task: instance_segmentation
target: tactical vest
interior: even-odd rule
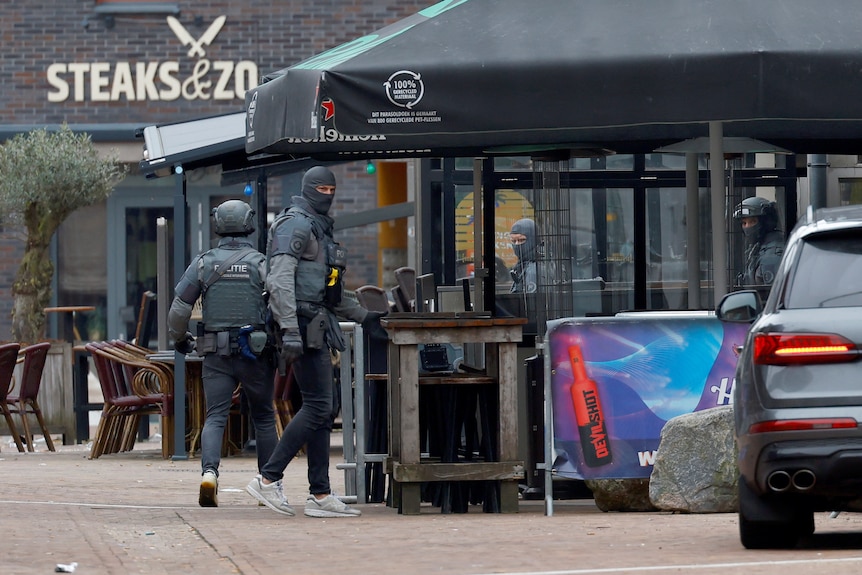
[[[262,296],[264,289],[264,280],[259,271],[259,267],[256,262],[259,252],[251,251],[248,255],[231,265],[231,269],[227,271],[204,291],[202,301],[202,311],[204,330],[208,332],[224,331],[251,324],[258,327],[263,326],[265,321],[266,305]],[[203,265],[202,274],[203,279],[210,277],[217,265],[226,260],[237,250],[216,248],[202,256]]]
[[[292,207],[272,225],[276,235],[286,240],[290,238],[295,227],[307,225],[311,227],[312,233],[305,250],[298,261],[295,279],[295,298],[297,302],[301,301],[326,304],[333,306],[340,304],[341,283],[346,264],[346,250],[338,244],[316,224],[314,216],[298,207]]]

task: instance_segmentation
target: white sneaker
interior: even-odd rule
[[[328,494],[325,498],[319,500],[313,495],[309,495],[307,499],[304,514],[309,517],[324,518],[353,517],[361,515],[361,511],[350,507],[332,494]]]
[[[288,503],[283,491],[283,485],[281,480],[268,484],[263,484],[261,475],[256,475],[246,487],[247,492],[253,497],[271,509],[279,513],[290,516],[295,516],[295,511]]]
[[[202,507],[218,507],[218,481],[217,474],[212,470],[208,469],[203,473],[199,493],[199,505]]]

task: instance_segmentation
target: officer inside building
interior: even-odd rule
[[[784,252],[785,241],[784,236],[778,226],[778,214],[775,202],[755,196],[743,200],[734,211],[734,219],[740,221],[746,242],[745,261],[745,268],[738,278],[738,283],[744,286],[771,285],[774,280],[779,264]]]
[[[218,245],[194,258],[175,288],[175,296],[168,314],[169,332],[178,351],[187,354],[195,350],[203,356],[202,377],[206,403],[206,417],[201,437],[201,455],[202,477],[199,493],[199,504],[204,507],[218,506],[218,473],[224,432],[235,391],[240,383],[248,402],[250,414],[255,432],[258,470],[266,463],[275,448],[277,437],[273,404],[274,372],[273,347],[267,344],[265,326],[267,305],[264,297],[266,261],[265,255],[256,250],[247,236],[254,232],[255,211],[243,200],[227,200],[212,211],[215,232],[220,238]],[[202,321],[198,325],[196,341],[189,329],[189,320],[195,303],[200,296],[202,305]]]
[[[511,229],[509,235],[512,248],[518,260],[510,271],[513,282],[511,289],[511,293],[532,293],[537,291],[537,229],[534,220],[527,218],[516,220]]]

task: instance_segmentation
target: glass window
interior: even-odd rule
[[[72,315],[64,314],[58,315],[60,337],[67,338],[64,334],[73,332],[71,322],[74,316],[77,332],[83,340],[94,340],[106,337],[107,267],[106,206],[105,201],[76,210],[61,224],[57,234],[57,266],[58,286],[57,301],[59,306],[94,306],[95,310]],[[90,229],[95,233],[81,233]]]
[[[646,233],[648,309],[687,309],[688,270],[687,261],[686,189],[682,188],[647,189]],[[705,242],[705,238],[701,237],[701,243]]]
[[[605,280],[611,296],[611,313],[623,310],[630,310],[634,308],[634,197],[632,188],[608,188],[604,194],[604,222],[598,222],[599,226],[597,230],[599,273]],[[600,207],[597,215],[602,215]]]
[[[802,245],[790,285],[786,293],[785,304],[786,309],[842,307],[858,306],[862,304],[862,236],[858,231],[812,237]]]
[[[840,205],[849,205],[862,204],[862,179],[852,178],[839,178],[839,197]]]
[[[533,163],[531,158],[527,156],[516,156],[514,157],[498,157],[494,158],[494,167],[495,171],[502,171],[531,172],[533,169]]]
[[[612,155],[587,158],[578,157],[569,159],[569,169],[572,171],[597,170],[621,170],[630,171],[634,169],[634,155],[628,154],[610,154]]]
[[[516,221],[523,218],[533,218],[533,207],[524,192],[516,190],[498,189],[495,194],[495,237],[496,281],[499,288],[506,292],[511,284],[509,270],[517,261],[509,239],[509,232]],[[456,186],[455,240],[456,244],[456,278],[474,277],[474,202],[472,186]]]

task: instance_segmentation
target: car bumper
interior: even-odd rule
[[[842,438],[829,440],[805,441],[764,441],[759,446],[755,443],[740,447],[740,472],[754,490],[762,494],[773,493],[802,494],[830,499],[858,499],[862,493],[862,438]]]

